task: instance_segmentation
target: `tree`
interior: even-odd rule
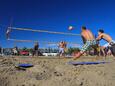
[[[23,47],[22,50],[29,50],[25,47]]]
[[[70,47],[66,53],[67,54],[71,54],[75,52],[76,52],[76,53],[80,51],[80,49],[78,48],[72,48]]]

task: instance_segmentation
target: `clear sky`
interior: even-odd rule
[[[64,32],[69,32],[73,33],[80,34],[80,28],[83,24],[84,25],[89,29],[96,35],[99,28],[103,28],[105,31],[107,33],[111,35],[114,40],[115,38],[115,34],[114,36],[115,28],[115,0],[0,0],[0,45],[3,47],[13,47],[13,42],[9,41],[6,41],[5,34],[7,27],[2,27],[5,26],[9,26],[11,18],[13,21],[12,26],[15,27],[19,27],[37,29],[46,30]],[[81,38],[78,36],[73,36],[57,35],[41,33],[36,33],[24,31],[17,31],[13,30],[11,33],[11,38],[22,39],[34,40],[45,41],[49,41],[56,42],[61,40],[70,41],[68,42],[82,43]],[[34,45],[31,43],[17,43],[18,46],[21,47],[25,46],[27,47],[31,47]],[[75,27],[76,28],[72,31],[68,31],[68,26],[71,25]],[[42,43],[42,47],[46,47],[45,43],[44,46]],[[103,42],[103,40],[101,44],[105,43]]]

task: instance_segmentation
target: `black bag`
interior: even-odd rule
[[[111,44],[111,48],[110,49],[111,51],[113,56],[115,56],[115,44]]]

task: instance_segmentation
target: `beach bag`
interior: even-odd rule
[[[110,49],[112,53],[113,56],[115,56],[115,44],[112,44],[111,48]]]

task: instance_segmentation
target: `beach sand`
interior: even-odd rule
[[[74,66],[66,63],[68,62],[72,60],[73,59],[61,59],[57,58],[35,57],[0,57],[0,86],[115,86],[115,62],[114,57],[109,57],[104,61],[110,61],[110,63],[94,65],[80,65]],[[34,67],[29,68],[25,70],[20,70],[14,67],[16,65],[20,63],[29,63],[34,65]],[[84,61],[96,61],[103,60],[103,58],[98,59],[98,60],[93,57],[82,57],[79,59],[75,61],[81,62]]]

